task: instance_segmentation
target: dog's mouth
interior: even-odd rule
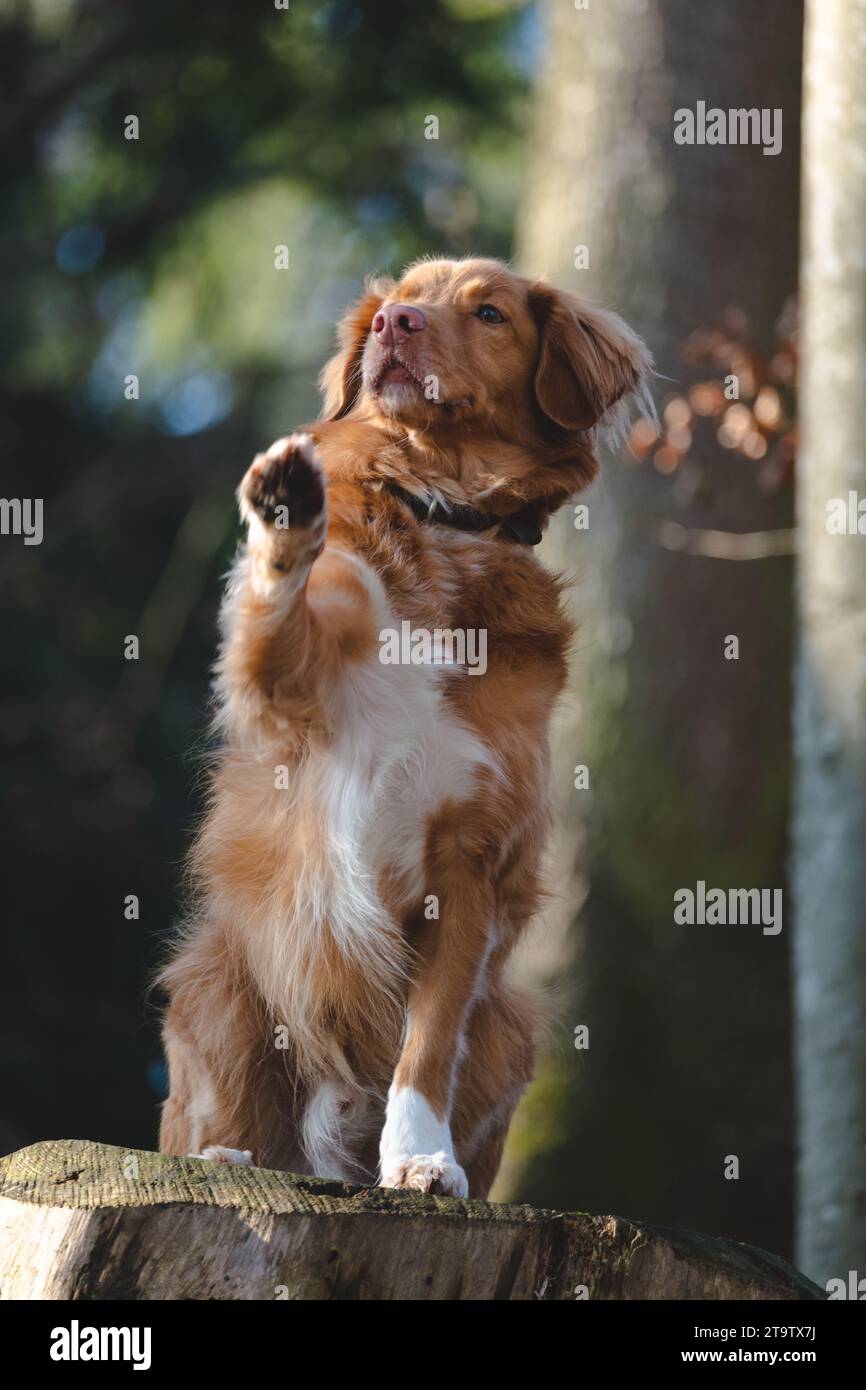
[[[438,393],[438,382],[435,376],[423,377],[416,367],[392,351],[382,359],[368,378],[368,386],[374,397],[381,398],[389,388],[398,387],[409,388],[413,395],[422,396],[433,405],[439,407],[448,415],[455,413],[461,416],[474,408],[474,398],[470,395],[452,398],[443,398]]]
[[[424,382],[415,369],[402,359],[395,352],[386,356],[378,366],[370,380],[370,388],[375,395],[380,395],[392,386],[408,386],[423,394],[424,390]]]

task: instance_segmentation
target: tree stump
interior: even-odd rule
[[[84,1141],[37,1143],[0,1161],[0,1295],[3,1299],[238,1300],[572,1300],[716,1299],[805,1300],[824,1298],[823,1292],[777,1256],[729,1240],[647,1226],[631,1220],[397,1192],[271,1171],[161,1155]]]

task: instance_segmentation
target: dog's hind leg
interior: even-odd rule
[[[276,1049],[264,1007],[247,986],[220,930],[206,918],[200,920],[162,973],[161,982],[171,997],[162,1029],[169,1072],[169,1094],[163,1108],[160,1135],[160,1150],[181,1156],[192,1155],[305,1171],[298,1141],[297,1115],[306,1098],[294,1082],[289,1054]]]
[[[181,1156],[199,1157],[221,1162],[279,1168],[299,1172],[309,1171],[300,1148],[296,1123],[292,1114],[292,1090],[286,1079],[277,1072],[277,1054],[258,1056],[268,1045],[231,1058],[229,1071],[220,1075],[215,1058],[208,1058],[199,1044],[178,1031],[177,1017],[170,1008],[164,1029],[165,1049],[169,1065],[170,1092],[162,1111],[159,1143],[160,1151]]]

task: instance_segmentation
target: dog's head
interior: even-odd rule
[[[594,472],[593,427],[615,423],[619,402],[642,387],[651,366],[648,351],[622,320],[548,284],[516,275],[500,262],[485,259],[447,260],[421,261],[409,267],[398,283],[389,279],[370,282],[363,297],[350,308],[339,329],[341,348],[322,373],[325,418],[338,419],[356,411],[421,432],[429,439],[452,434],[456,422],[471,422],[471,436],[519,446],[563,460],[570,450],[584,460],[584,475]]]

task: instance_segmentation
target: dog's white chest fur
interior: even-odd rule
[[[334,871],[333,890],[342,901],[332,904],[342,911],[343,902],[359,892],[375,893],[375,878],[384,870],[398,874],[409,896],[416,898],[424,890],[423,873],[426,828],[430,817],[446,799],[459,801],[471,796],[478,769],[494,767],[490,750],[451,713],[443,695],[441,666],[383,663],[374,657],[362,663],[346,664],[339,687],[323,694],[335,734],[333,743],[321,756],[321,766],[313,775],[319,781]],[[380,580],[369,566],[359,559],[357,563],[376,607],[382,632],[400,624],[389,611]]]

